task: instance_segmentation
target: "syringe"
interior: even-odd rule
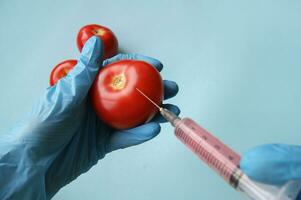
[[[251,199],[258,200],[294,200],[300,191],[301,185],[299,182],[289,182],[281,188],[257,183],[253,181],[239,169],[240,155],[233,151],[233,150],[196,123],[192,119],[186,118],[182,119],[167,109],[161,107],[154,102],[145,94],[140,89],[136,88],[142,95],[158,108],[161,114],[175,129],[175,135],[180,140],[202,160],[223,178],[230,185],[237,190],[243,193]]]

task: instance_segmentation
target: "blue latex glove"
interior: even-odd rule
[[[92,37],[86,43],[76,66],[67,76],[59,81],[55,86],[48,88],[31,111],[9,134],[3,135],[0,139],[0,199],[28,199],[32,200],[37,199],[51,199],[59,189],[69,183],[83,173],[87,171],[108,153],[115,150],[128,147],[142,143],[156,136],[160,131],[160,127],[159,123],[164,122],[163,117],[157,116],[151,122],[132,129],[116,131],[106,125],[97,117],[90,104],[88,94],[89,89],[100,67],[100,66],[124,59],[133,59],[146,61],[152,65],[160,71],[163,66],[159,61],[148,57],[136,54],[122,54],[104,61],[100,60],[103,50],[102,42],[96,37]],[[178,91],[178,85],[171,81],[164,81],[165,99],[175,96]],[[179,109],[173,105],[164,105],[175,113],[179,115]]]
[[[241,169],[252,179],[263,183],[277,185],[281,185],[288,181],[293,180],[301,180],[301,147],[292,145],[280,144],[266,144],[254,148],[250,150],[244,154],[240,163]],[[301,194],[300,192],[297,199],[301,200]]]

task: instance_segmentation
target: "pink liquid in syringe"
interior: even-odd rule
[[[200,158],[219,174],[228,182],[236,188],[236,176],[235,172],[240,171],[238,168],[240,159],[240,155],[239,155],[220,141],[220,140],[215,137],[192,120],[188,118],[183,118],[185,119],[180,120],[175,123],[175,135],[187,146]]]

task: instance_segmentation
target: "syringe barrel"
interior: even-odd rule
[[[224,144],[222,142],[192,120],[188,118],[183,118],[185,119],[180,120],[175,123],[175,135],[190,149],[201,159],[209,166],[218,173],[229,183],[234,187],[237,187],[238,182],[237,181],[240,175],[234,173],[238,168],[240,157],[238,154]]]
[[[294,200],[301,188],[301,183],[287,183],[284,187],[280,188],[273,186],[266,185],[254,182],[242,172],[239,168],[240,155],[235,152],[195,122],[188,118],[181,119],[177,118],[173,120],[173,124],[175,127],[175,135],[202,160],[222,177],[228,183],[233,187],[244,194],[251,199],[258,200]]]

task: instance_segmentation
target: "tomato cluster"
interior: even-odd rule
[[[81,28],[78,33],[77,36],[77,46],[79,50],[80,51],[81,51],[86,41],[91,37],[95,35],[101,39],[104,45],[104,55],[103,59],[109,58],[117,54],[118,52],[118,41],[116,37],[112,31],[108,28],[100,25],[94,24],[90,24],[92,25],[87,25]],[[50,85],[53,86],[58,80],[67,75],[67,74],[76,64],[77,63],[73,60],[65,60],[54,67],[50,77]]]
[[[101,119],[103,121],[112,127],[118,129],[124,129],[134,127],[140,124],[148,121],[154,116],[157,111],[156,107],[150,103],[147,99],[140,94],[137,90],[138,89],[142,91],[151,99],[156,103],[160,105],[163,99],[163,82],[159,72],[151,65],[145,62],[136,60],[122,60],[110,64],[102,68],[98,73],[89,93],[93,107],[96,113]],[[91,25],[87,25],[81,28],[77,36],[77,44],[79,51],[81,51],[86,41],[93,36],[97,36],[103,41],[104,49],[103,59],[110,58],[118,53],[118,42],[116,37],[111,30],[103,26],[93,24]],[[76,66],[77,62],[76,60],[66,60],[55,66],[50,75],[50,85],[53,86],[71,70]]]

